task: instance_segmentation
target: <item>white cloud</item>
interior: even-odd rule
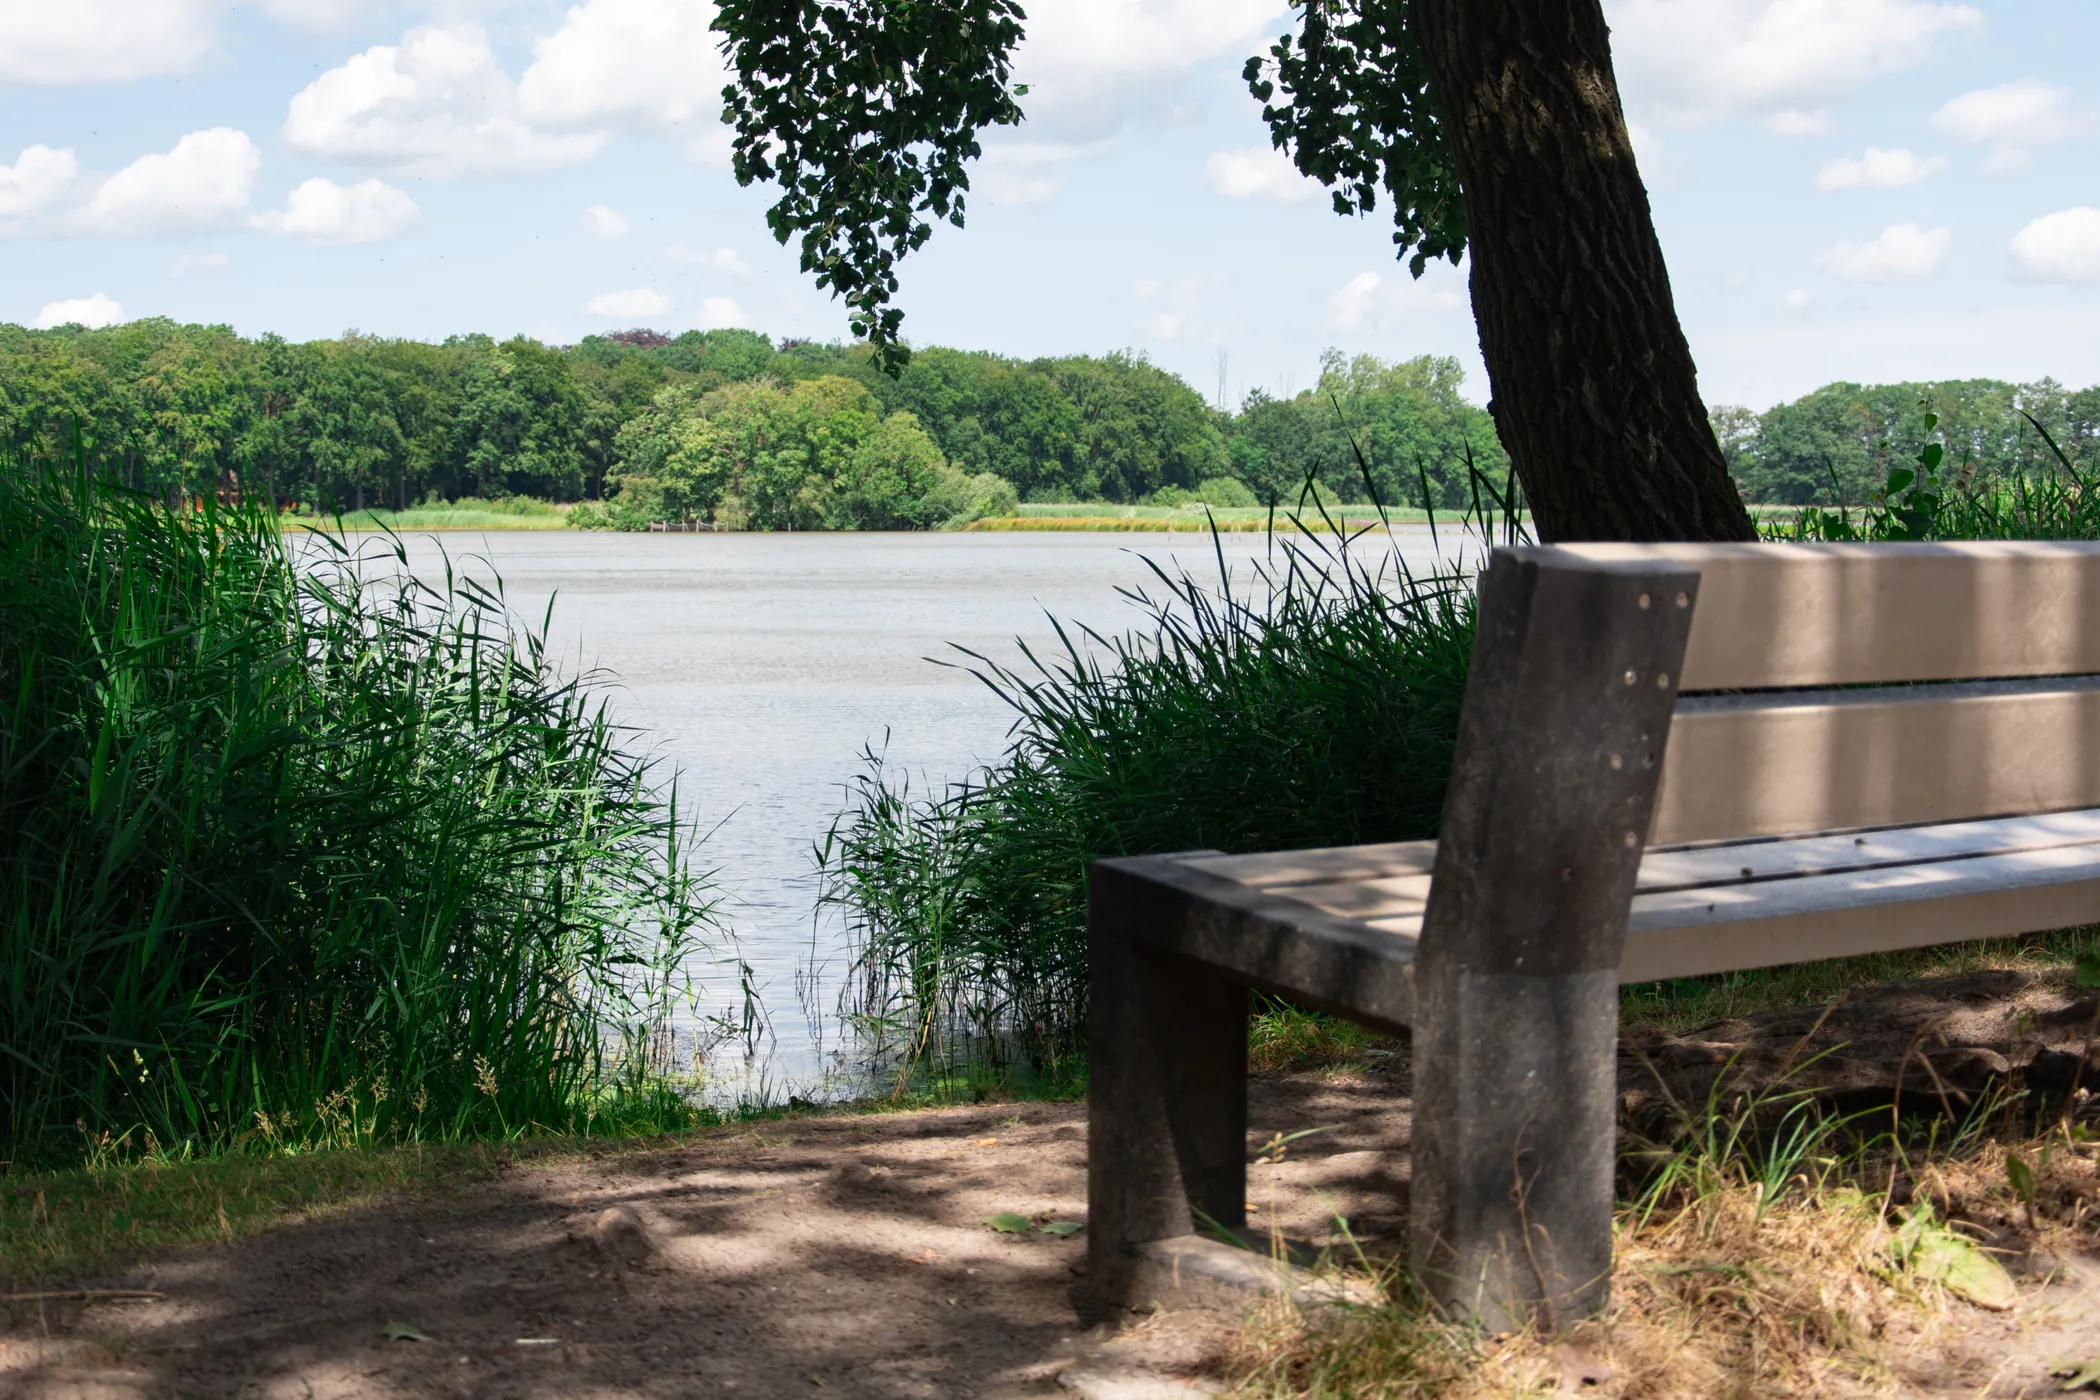
[[[1140,280],[1133,286],[1139,300],[1147,308],[1138,320],[1136,329],[1141,338],[1153,341],[1196,341],[1215,338],[1210,332],[1202,285],[1196,278],[1182,277],[1170,283],[1155,279]]]
[[[411,30],[398,45],[376,45],[320,76],[292,99],[283,134],[294,147],[334,158],[439,178],[481,173],[539,170],[578,163],[595,155],[605,142],[603,133],[551,133],[535,128],[519,114],[517,90],[478,25],[465,24]]]
[[[1992,88],[1972,91],[1946,102],[1930,119],[1935,130],[1967,146],[1991,145],[1985,171],[2002,174],[2027,166],[2036,151],[2091,135],[2097,124],[2093,110],[2079,106],[2069,91],[2028,78]]]
[[[625,237],[632,231],[631,222],[623,215],[605,204],[592,204],[583,211],[582,226],[585,232],[595,237],[609,239]]]
[[[1615,65],[1629,109],[1653,113],[1666,124],[1693,126],[1740,115],[1760,116],[1777,135],[1813,135],[1827,129],[1827,110],[1877,76],[1913,67],[1927,58],[1944,38],[1981,32],[1984,17],[1976,6],[1927,0],[1619,0],[1609,5]]]
[[[1817,297],[1817,291],[1813,288],[1794,288],[1785,292],[1781,299],[1781,307],[1784,314],[1796,318],[1807,314]]]
[[[55,300],[45,305],[30,324],[33,329],[46,329],[76,323],[92,328],[115,324],[125,319],[122,305],[99,291],[86,298]]]
[[[216,44],[218,19],[225,6],[215,0],[8,0],[0,5],[0,82],[34,85],[58,85],[125,81],[146,76],[188,71]]]
[[[1062,0],[1033,7],[1014,64],[1015,79],[1031,88],[1019,101],[1028,118],[1021,133],[988,132],[972,176],[973,192],[991,205],[1039,204],[1054,199],[1062,186],[1061,168],[1120,149],[1126,129],[1135,121],[1188,116],[1208,97],[1191,91],[1187,80],[1203,66],[1224,58],[1239,59],[1254,51],[1268,34],[1289,24],[1289,10],[1283,0]]]
[[[229,262],[228,254],[222,251],[204,251],[179,253],[169,264],[168,275],[174,278],[183,278],[200,275],[208,275],[225,269]]]
[[[643,287],[603,293],[589,299],[584,308],[585,314],[595,317],[622,319],[631,319],[661,315],[671,309],[672,303],[654,288]]]
[[[1886,282],[1919,280],[1930,276],[1940,269],[1952,247],[1952,232],[1945,227],[1925,230],[1915,223],[1908,222],[1889,226],[1876,238],[1865,243],[1839,242],[1817,257],[1816,266],[1834,276],[1846,280]]]
[[[1374,271],[1361,272],[1329,298],[1328,330],[1345,335],[1375,333],[1392,329],[1426,312],[1450,311],[1466,306],[1462,272],[1439,263],[1418,279],[1401,274],[1392,279]]]
[[[1818,170],[1814,183],[1816,191],[1825,193],[1856,188],[1889,189],[1905,187],[1919,182],[1945,169],[1947,162],[1944,157],[1921,158],[1907,149],[1885,149],[1869,147],[1860,159],[1840,158],[1827,163]]]
[[[169,153],[144,156],[106,180],[74,218],[80,227],[97,232],[136,235],[178,234],[224,227],[248,206],[260,164],[260,152],[244,131],[221,127],[186,134]]]
[[[521,113],[537,126],[596,127],[609,123],[654,127],[717,123],[727,74],[716,36],[709,32],[715,6],[708,0],[586,0],[568,10],[556,32],[534,41],[534,60],[519,80],[518,94]]]
[[[1140,113],[1169,107],[1180,101],[1179,81],[1213,59],[1245,57],[1288,13],[1281,0],[1060,0],[1031,8],[1026,37],[1015,55],[1015,77],[1032,89],[1020,102],[1028,116],[1028,127],[1058,140],[1097,139]]]
[[[739,277],[751,276],[751,268],[735,249],[726,247],[710,250],[692,248],[677,242],[666,249],[666,255],[675,260],[700,266]]]
[[[370,17],[373,10],[379,7],[370,0],[260,0],[261,7],[277,21],[314,34],[324,34],[343,29],[360,16]]]
[[[2100,209],[2081,205],[2034,219],[2012,238],[2008,248],[2022,273],[2033,280],[2087,284],[2100,283]]]
[[[24,148],[12,166],[0,166],[0,217],[14,217],[34,212],[53,202],[69,188],[78,172],[77,160],[72,149],[55,149],[39,144]]]
[[[711,297],[705,299],[698,322],[700,328],[704,330],[729,329],[733,328],[748,329],[751,323],[748,315],[732,297]]]
[[[1101,154],[1122,144],[1120,138],[1113,136],[1090,142],[1025,141],[1013,138],[989,138],[982,156],[974,163],[971,173],[972,193],[988,203],[1003,206],[1042,204],[1053,200],[1062,188],[1061,168],[1091,156]]]
[[[374,178],[347,187],[317,176],[302,183],[290,193],[285,210],[262,213],[253,220],[258,229],[322,246],[336,246],[384,242],[403,233],[420,219],[420,210],[407,194]]]
[[[707,128],[686,143],[685,152],[689,159],[706,169],[727,172],[733,168],[733,135],[728,127],[718,124]]]
[[[1324,190],[1320,184],[1300,173],[1285,152],[1274,148],[1256,146],[1212,153],[1206,160],[1204,170],[1206,182],[1214,192],[1228,198],[1263,198],[1289,203],[1301,202],[1318,197]]]

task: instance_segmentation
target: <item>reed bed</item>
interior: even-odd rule
[[[922,793],[873,751],[819,852],[826,901],[843,909],[857,945],[845,1010],[877,1059],[895,1066],[901,1093],[921,1069],[944,1075],[971,1058],[1068,1083],[1083,1067],[1085,1007],[1085,864],[1096,857],[1204,848],[1238,851],[1426,837],[1437,831],[1471,645],[1473,616],[1469,578],[1412,576],[1382,530],[1328,533],[1333,522],[1315,522],[1301,533],[1277,532],[1251,579],[1206,579],[1153,566],[1150,583],[1124,592],[1143,620],[1120,636],[1073,629],[1052,618],[1055,650],[1028,648],[1018,669],[965,650],[957,658],[1014,709],[1013,740],[1002,761],[942,791]]]
[[[649,760],[632,753],[587,684],[550,666],[539,633],[512,622],[498,593],[458,578],[433,587],[410,579],[398,545],[375,561],[323,531],[290,542],[267,507],[207,502],[183,512],[48,461],[0,463],[0,1154],[20,1167],[228,1147],[438,1139],[679,1119],[685,1108],[645,1064],[691,951],[717,934],[707,882],[690,866],[689,831]]]

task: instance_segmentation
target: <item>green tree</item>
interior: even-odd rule
[[[529,494],[555,500],[575,500],[583,491],[589,435],[588,405],[562,353],[519,336],[468,362],[462,376],[460,405],[453,427],[452,466],[459,489],[481,495]]]
[[[1380,189],[1395,202],[1397,244],[1418,275],[1429,259],[1470,257],[1473,298],[1498,430],[1546,538],[1747,539],[1753,532],[1707,419],[1619,101],[1601,0],[1296,0],[1302,27],[1248,67],[1276,143],[1333,190],[1341,213],[1371,209]],[[978,132],[1022,120],[1009,67],[1025,18],[1012,0],[725,0],[717,15],[736,74],[725,95],[740,182],[774,181],[780,192],[767,217],[778,239],[800,238],[802,267],[847,301],[853,326],[890,370],[903,363],[895,267],[942,219],[961,225]]]

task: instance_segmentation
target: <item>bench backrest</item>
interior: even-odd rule
[[[1648,841],[1653,846],[2100,807],[2100,543],[1983,542],[1944,544],[1800,545],[1585,544],[1558,547],[1583,559],[1617,564],[1669,560],[1699,569],[1697,600]]]

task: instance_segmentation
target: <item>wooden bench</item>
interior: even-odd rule
[[[1599,545],[1498,549],[1480,578],[1476,638],[1440,840],[1236,856],[1209,852],[1098,861],[1090,872],[1090,1286],[1098,1303],[1142,1303],[1165,1267],[1201,1266],[1206,1229],[1244,1226],[1248,987],[1412,1038],[1411,1265],[1437,1299],[1498,1331],[1530,1318],[1564,1324],[1604,1305],[1611,1263],[1619,985],[2100,922],[2100,546],[2041,542],[1931,545]]]

